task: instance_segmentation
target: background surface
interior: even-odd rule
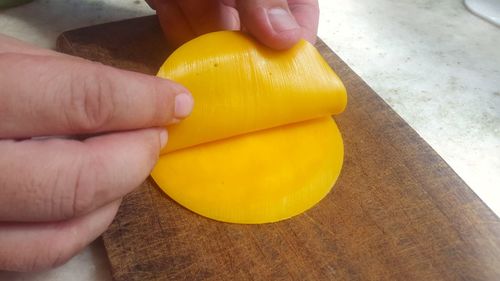
[[[397,2],[388,0],[320,0],[321,12],[319,36],[429,143],[496,214],[500,215],[500,47],[500,29],[469,13],[460,0],[402,0]],[[0,32],[46,48],[55,48],[55,40],[60,33],[70,29],[155,13],[141,0],[36,0],[27,5],[0,11]],[[103,246],[96,242],[63,266],[46,272],[25,274],[0,272],[0,280],[41,280],[87,280],[106,281],[111,279]]]

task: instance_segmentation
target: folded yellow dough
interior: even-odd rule
[[[201,215],[220,221],[238,223],[264,223],[282,220],[301,213],[315,205],[329,192],[339,175],[343,159],[343,146],[340,132],[330,116],[344,111],[347,99],[343,84],[314,47],[303,40],[287,51],[277,51],[269,49],[243,33],[231,31],[221,31],[201,36],[183,45],[170,56],[159,71],[158,76],[176,81],[190,90],[195,100],[195,106],[191,115],[179,124],[168,127],[169,141],[151,175],[161,189],[173,199],[185,207]]]

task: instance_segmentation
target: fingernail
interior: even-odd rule
[[[166,146],[168,138],[168,133],[166,129],[161,129],[159,137],[160,137],[160,141],[161,149],[162,149]]]
[[[276,32],[280,32],[294,29],[299,28],[299,26],[296,21],[294,17],[291,15],[289,11],[281,7],[277,7],[275,8],[271,8],[267,10],[267,14],[270,22],[273,28]]]
[[[192,97],[191,96],[191,95],[185,93],[181,93],[175,97],[175,103],[174,114],[176,118],[184,118],[188,116],[191,112],[192,111],[194,102]]]

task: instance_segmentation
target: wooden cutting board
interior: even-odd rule
[[[197,215],[183,208],[161,192],[149,178],[137,190],[125,198],[115,220],[103,238],[114,278],[119,281],[132,280],[500,280],[500,221],[421,137],[413,130],[337,56],[321,40],[316,46],[347,86],[349,98],[347,110],[336,118],[345,142],[345,164],[339,180],[332,192],[316,206],[302,215],[279,223],[260,225],[240,225],[217,222]],[[58,41],[58,47],[61,51],[121,68],[154,74],[170,52],[163,39],[155,17],[146,17],[63,32]]]

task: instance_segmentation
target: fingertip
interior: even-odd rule
[[[190,92],[185,87],[170,80],[161,78],[157,78],[159,82],[156,88],[158,99],[154,106],[157,117],[153,119],[160,120],[152,125],[161,126],[175,124],[179,122],[190,115],[194,106],[194,100]]]
[[[267,17],[272,28],[274,32],[279,33],[291,30],[295,30],[300,28],[300,27],[291,13],[286,9],[282,7],[273,7],[266,10]]]
[[[254,7],[249,6],[245,1],[240,7],[240,11],[242,15],[242,22],[246,29],[263,44],[274,49],[281,50],[290,48],[301,39],[301,28],[290,11],[286,6],[279,6],[264,7],[260,6]]]
[[[156,163],[163,147],[165,147],[168,141],[168,134],[166,129],[162,127],[155,127],[157,128],[144,129],[122,132],[117,132],[91,138],[85,141],[94,156],[106,165],[104,169],[108,171],[107,178],[115,178],[117,179],[113,184],[117,191],[112,197],[117,198],[124,195],[140,184],[149,174]],[[123,177],[117,175],[123,174]]]
[[[175,118],[180,119],[181,119],[185,118],[191,114],[194,105],[194,101],[192,96],[190,95],[192,94],[184,93],[180,93],[175,96],[174,109],[174,114]]]
[[[160,128],[159,138],[160,140],[160,150],[164,149],[166,147],[168,139],[168,133],[166,129],[162,128]]]
[[[317,0],[304,0],[300,1],[297,1],[289,5],[289,7],[296,20],[301,27],[302,32],[301,37],[306,40],[310,42],[311,44],[315,44],[317,40],[317,35],[319,20],[320,13],[319,6]]]

